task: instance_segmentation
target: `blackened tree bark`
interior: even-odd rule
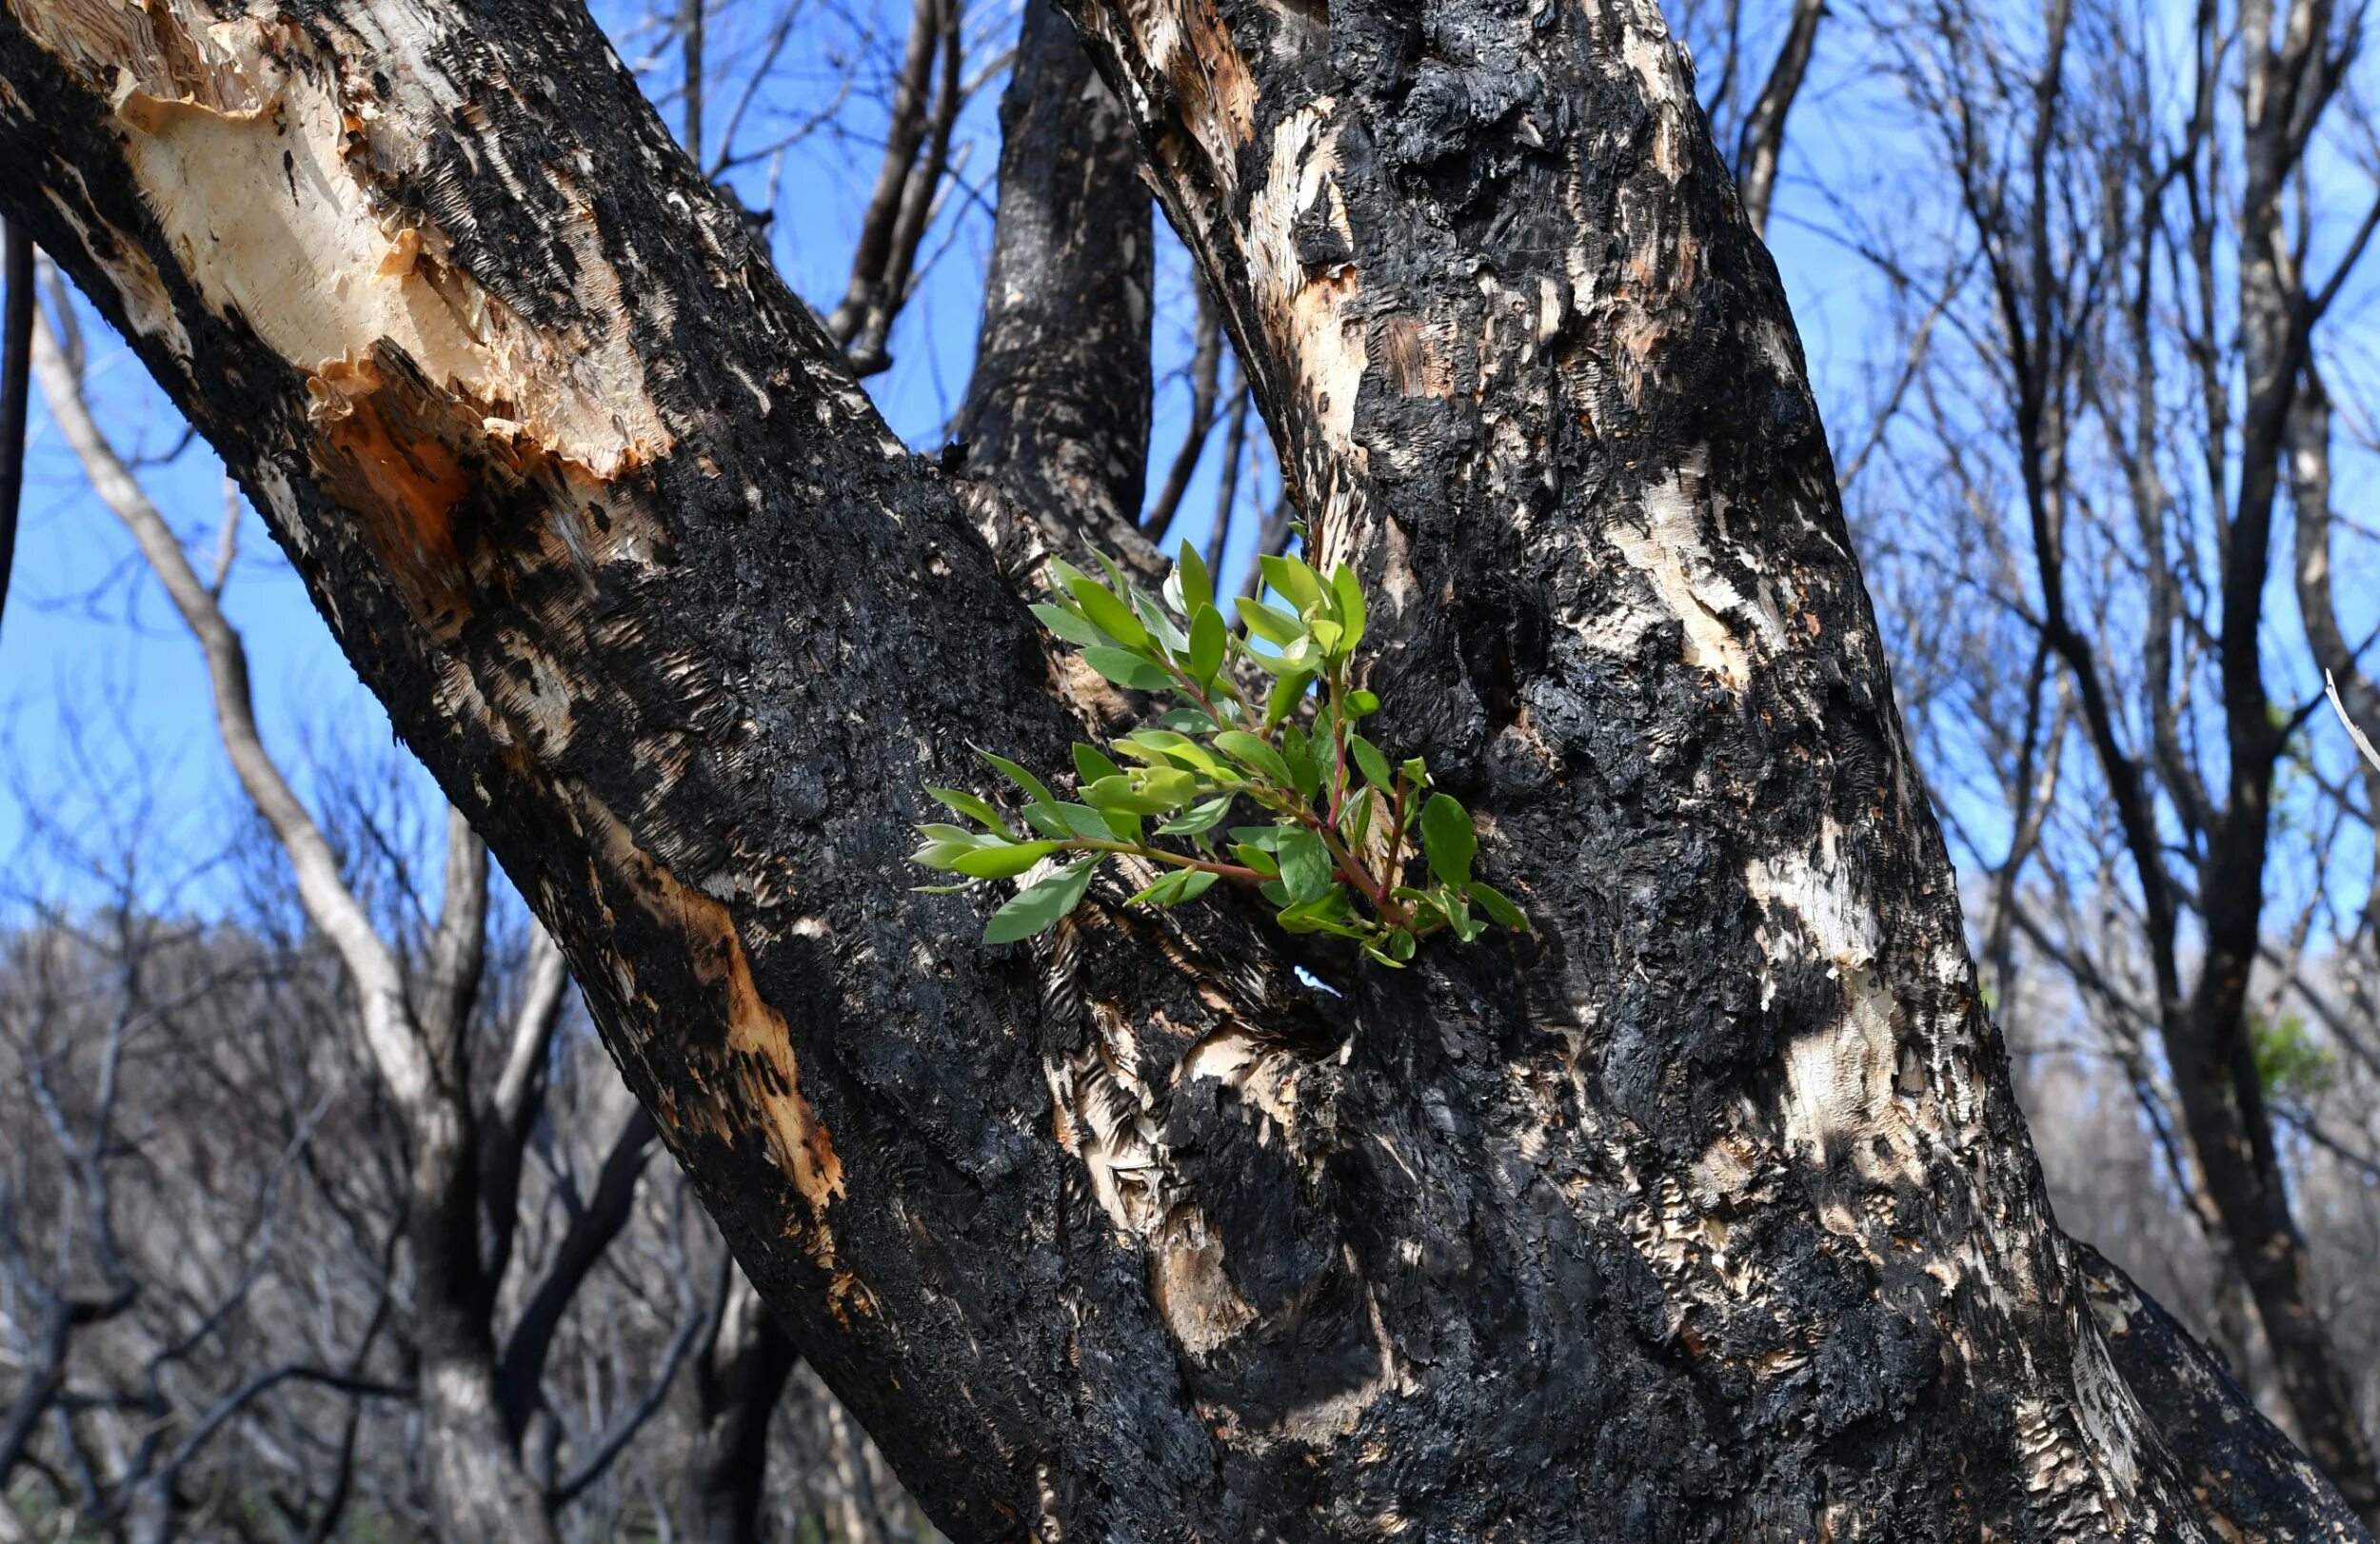
[[[1011,79],[1000,108],[1002,140],[993,248],[974,371],[956,428],[969,470],[1000,485],[1054,538],[1081,537],[1113,553],[1132,547],[1146,473],[1152,388],[1148,347],[1154,272],[1150,200],[1139,178],[1128,125],[1113,97],[1093,72],[1071,26],[1043,0],[1026,0]]]
[[[1047,951],[982,948],[969,900],[912,893],[903,857],[921,783],[972,781],[971,741],[1059,766],[1068,720],[1028,620],[949,476],[904,452],[859,395],[832,344],[666,137],[583,11],[565,2],[460,8],[329,0],[291,18],[10,3],[0,28],[0,200],[65,261],[252,490],[364,676],[563,942],[611,1049],[766,1300],[945,1529],[962,1537],[2054,1538],[2353,1535],[2354,1522],[2210,1369],[2163,1389],[2110,1355],[2128,1298],[2096,1289],[2051,1220],[1962,942],[1954,880],[1909,762],[1785,305],[1649,4],[1215,7],[1190,0],[1077,16],[1229,328],[1319,557],[1355,564],[1374,599],[1383,741],[1431,764],[1487,818],[1486,864],[1538,920],[1537,941],[1426,955],[1393,980],[1278,938],[1229,904],[1152,918],[1096,900]],[[2200,1465],[2181,1438],[2213,1409],[2247,1457]]]

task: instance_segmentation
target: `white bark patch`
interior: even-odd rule
[[[214,22],[186,3],[135,9],[80,0],[33,9],[32,34],[116,104],[129,168],[188,278],[218,314],[238,316],[280,357],[315,379],[318,404],[333,415],[376,343],[401,347],[435,385],[505,409],[506,428],[604,479],[665,452],[673,442],[646,390],[643,369],[628,338],[619,283],[594,238],[591,206],[585,199],[572,242],[585,312],[623,320],[595,336],[548,340],[454,266],[445,239],[386,207],[372,179],[373,135],[406,138],[370,101],[346,100],[334,58],[304,58],[313,44],[292,27],[245,16]],[[134,261],[116,276],[136,327],[158,328],[162,287],[151,301]],[[381,57],[418,62],[436,39],[415,35]],[[395,89],[440,94],[408,78]],[[403,164],[405,144],[378,159]],[[418,32],[425,18],[408,13],[405,25]]]
[[[1684,628],[1682,658],[1687,664],[1716,673],[1732,688],[1740,692],[1751,683],[1751,655],[1731,625],[1731,618],[1745,620],[1774,651],[1784,647],[1782,629],[1771,613],[1752,604],[1716,564],[1702,535],[1707,505],[1707,450],[1696,449],[1674,472],[1646,487],[1641,507],[1644,523],[1641,531],[1623,519],[1610,526],[1608,535],[1631,566],[1645,577],[1661,604]],[[1640,626],[1624,641],[1624,650],[1632,650]]]
[[[1847,1152],[1856,1171],[1870,1182],[1924,1184],[1927,1169],[1916,1133],[1895,1102],[1898,1052],[1896,998],[1876,968],[1881,931],[1875,913],[1839,863],[1835,827],[1829,823],[1814,855],[1791,854],[1753,861],[1745,872],[1746,891],[1782,922],[1788,918],[1798,924],[1763,928],[1762,942],[1771,966],[1806,964],[1805,950],[1813,950],[1840,987],[1842,1006],[1833,1023],[1800,1034],[1784,1048],[1786,1137],[1788,1147],[1809,1161],[1824,1162],[1835,1152]],[[1763,1005],[1774,998],[1775,982],[1763,973]]]
[[[1121,1014],[1106,1003],[1091,1003],[1086,1010],[1094,1032],[1087,1046],[1070,1059],[1045,1060],[1042,1071],[1052,1098],[1053,1132],[1061,1147],[1083,1162],[1092,1192],[1122,1243],[1146,1255],[1150,1299],[1179,1348],[1203,1359],[1256,1323],[1259,1315],[1233,1288],[1225,1269],[1222,1241],[1174,1170],[1154,1116],[1155,1094],[1137,1075],[1136,1035]]]
[[[1694,100],[1675,44],[1656,19],[1650,28],[1631,24],[1623,30],[1622,65],[1640,81],[1646,100],[1654,106],[1655,125],[1651,160],[1655,168],[1675,184],[1683,174],[1690,161],[1686,141],[1687,115]]]
[[[1237,1294],[1223,1269],[1223,1241],[1207,1231],[1202,1215],[1183,1218],[1181,1237],[1152,1250],[1150,1277],[1153,1301],[1178,1346],[1201,1359],[1220,1350],[1257,1320],[1257,1312]]]
[[[1140,54],[1170,89],[1181,122],[1196,139],[1228,202],[1233,189],[1237,149],[1254,137],[1256,85],[1211,0],[1162,0],[1145,8],[1136,5],[1128,16],[1102,8],[1090,10],[1083,19],[1088,30],[1113,37],[1127,59]],[[1156,115],[1137,79],[1127,95],[1134,97],[1135,116],[1144,121]]]
[[[1300,216],[1319,208],[1331,227],[1352,246],[1352,232],[1335,176],[1339,168],[1336,129],[1324,121],[1336,103],[1323,96],[1282,120],[1274,129],[1264,183],[1250,199],[1244,241],[1251,288],[1279,356],[1293,363],[1307,398],[1308,417],[1333,458],[1360,478],[1366,456],[1353,440],[1354,410],[1368,361],[1364,319],[1349,312],[1359,285],[1354,266],[1341,264],[1309,269],[1299,258],[1294,228]],[[1326,529],[1346,524],[1325,519]]]
[[[1176,1071],[1177,1080],[1213,1079],[1230,1090],[1241,1102],[1259,1110],[1284,1136],[1295,1124],[1302,1059],[1286,1052],[1259,1045],[1246,1031],[1234,1024],[1204,1039],[1189,1052]],[[1270,1142],[1272,1131],[1259,1126],[1259,1140]]]
[[[108,230],[104,239],[52,190],[43,189],[54,210],[77,232],[88,251],[108,253],[106,270],[126,319],[137,333],[162,341],[177,360],[187,360],[192,346],[185,327],[174,313],[161,275],[136,242],[121,232]]]

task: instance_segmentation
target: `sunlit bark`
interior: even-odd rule
[[[2336,1499],[2178,1338],[2194,1401],[2150,1397],[2110,1353],[2107,1302],[2051,1221],[1962,940],[1954,878],[1910,765],[1784,300],[1649,5],[1212,8],[1187,0],[1078,18],[1227,325],[1319,556],[1354,564],[1374,599],[1381,734],[1484,812],[1486,866],[1539,923],[1529,942],[1427,951],[1409,975],[1365,971],[1223,903],[1150,919],[1100,893],[1046,951],[980,946],[981,901],[915,892],[904,858],[922,783],[979,782],[970,742],[1061,766],[1067,723],[1038,641],[949,473],[906,453],[857,392],[839,351],[675,148],[589,21],[572,7],[326,5],[298,25],[171,5],[117,13],[13,0],[0,30],[0,208],[31,221],[253,492],[361,673],[563,943],[614,1055],[770,1306],[944,1528],[964,1538],[2194,1537],[2252,1515],[2269,1535],[2341,1536]],[[2214,1467],[2167,1438],[2212,1407],[2233,1437]]]

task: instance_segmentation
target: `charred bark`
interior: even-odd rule
[[[1154,264],[1149,196],[1139,179],[1128,126],[1112,96],[1092,70],[1069,23],[1042,0],[1024,6],[1012,77],[1000,108],[1002,138],[994,242],[975,367],[957,426],[969,471],[998,483],[1052,535],[1063,533],[1115,553],[1133,546],[1146,476],[1151,396],[1149,336]]]
[[[1066,726],[1030,624],[943,475],[903,451],[858,395],[833,346],[678,151],[583,12],[566,5],[400,9],[338,0],[272,21],[173,8],[92,15],[14,0],[0,31],[0,143],[27,173],[0,192],[108,310],[253,492],[360,671],[564,944],[609,1046],[762,1294],[942,1526],[962,1538],[2211,1537],[2226,1502],[2201,1495],[2093,1318],[2087,1280],[2051,1220],[1963,944],[1954,879],[1909,761],[1786,306],[1649,5],[1395,5],[1081,7],[1084,34],[1224,315],[1319,558],[1355,564],[1374,600],[1383,742],[1431,762],[1487,820],[1486,866],[1539,920],[1537,941],[1426,954],[1396,979],[1273,937],[1237,906],[1150,918],[1094,903],[1043,952],[981,947],[974,901],[912,893],[903,860],[919,785],[973,781],[970,741],[1060,766]],[[2276,1495],[2272,1535],[2338,1536],[2317,1481]]]

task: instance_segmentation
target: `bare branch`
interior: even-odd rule
[[[1755,231],[1764,234],[1784,144],[1787,119],[1807,73],[1820,22],[1826,13],[1824,0],[1795,0],[1787,32],[1763,88],[1744,121],[1735,159],[1739,195]]]
[[[42,319],[36,318],[32,356],[53,421],[80,460],[92,487],[129,529],[206,656],[219,729],[240,782],[289,857],[308,916],[341,954],[362,1000],[364,1032],[382,1076],[402,1106],[417,1107],[430,1090],[429,1061],[414,1031],[397,960],[374,928],[363,904],[340,876],[336,853],[268,752],[256,724],[245,644],[193,568],[174,533],[98,426],[83,395],[82,381]]]

